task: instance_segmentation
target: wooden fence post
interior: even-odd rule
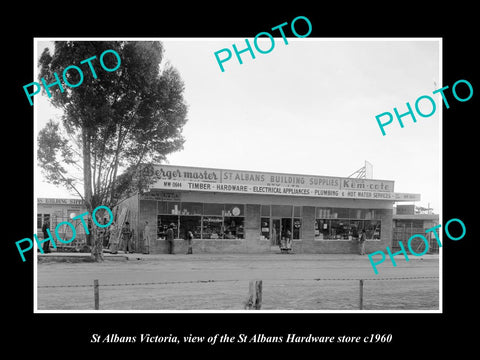
[[[261,309],[262,299],[262,280],[256,280],[254,281],[250,281],[249,286],[249,294],[245,305],[245,309],[250,310],[257,310]]]
[[[359,280],[359,309],[362,310],[363,310],[363,279]]]
[[[94,300],[95,310],[99,310],[99,284],[98,279],[95,279],[94,282]]]

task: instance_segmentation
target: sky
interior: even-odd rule
[[[286,45],[281,37],[276,39],[274,49],[266,54],[259,53],[253,46],[253,39],[249,39],[255,55],[253,60],[248,51],[241,54],[243,65],[238,62],[232,48],[234,43],[240,51],[246,47],[245,38],[171,39],[157,39],[164,44],[165,57],[179,72],[185,84],[184,98],[188,106],[188,120],[183,130],[185,140],[184,149],[168,156],[168,164],[179,165],[283,173],[347,177],[363,166],[366,160],[373,165],[373,179],[395,180],[395,192],[420,193],[422,199],[414,204],[425,207],[431,206],[437,214],[441,209],[441,112],[445,111],[440,94],[431,93],[443,86],[441,76],[441,40],[436,38],[375,39],[289,38]],[[432,116],[424,118],[416,114],[416,124],[408,115],[402,118],[404,125],[402,129],[396,119],[386,128],[384,137],[374,116],[397,109],[400,114],[407,112],[407,101],[414,109],[415,101],[422,95],[430,95],[436,101],[436,111]],[[43,94],[34,98],[38,132],[50,118],[58,119],[60,113],[49,105],[47,96]],[[35,193],[40,197],[75,197],[67,191],[46,183],[41,173],[36,169]],[[227,47],[232,53],[232,59],[223,63],[225,71],[221,71],[213,53]],[[432,105],[425,99],[418,104],[425,115],[432,111]],[[270,47],[270,40],[260,38],[259,47],[264,50]],[[38,57],[49,39],[38,39]]]

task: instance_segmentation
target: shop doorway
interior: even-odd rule
[[[292,236],[292,218],[272,218],[272,232],[271,237],[272,241],[271,246],[280,246],[282,243],[282,241],[286,241],[288,238],[291,242]]]
[[[279,246],[281,241],[282,227],[282,223],[281,218],[273,218],[272,221],[272,225],[271,227],[272,231],[271,238],[272,240],[271,245],[274,246]]]

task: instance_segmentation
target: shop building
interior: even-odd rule
[[[45,222],[49,222],[51,228],[55,228],[58,223],[65,221],[74,222],[72,218],[87,211],[85,206],[83,200],[79,199],[51,198],[37,198],[37,233],[41,233],[42,226]],[[76,229],[81,232],[82,226],[77,226]]]
[[[402,201],[415,201],[420,199],[419,194],[394,193],[394,180],[365,179],[289,174],[163,165],[157,165],[153,170],[157,179],[147,193],[135,195],[121,202],[114,211],[121,223],[128,221],[133,228],[136,251],[142,252],[148,247],[149,253],[167,253],[165,237],[166,230],[171,223],[174,227],[176,252],[185,252],[185,233],[190,230],[194,233],[193,252],[252,253],[278,252],[281,240],[290,237],[294,253],[358,253],[357,236],[364,228],[367,236],[366,253],[387,248],[392,244],[393,204]],[[147,223],[149,244],[144,244],[144,230]]]
[[[394,208],[393,221],[393,228],[392,251],[400,251],[399,241],[406,245],[410,237],[416,234],[420,234],[427,238],[429,244],[428,253],[439,253],[439,245],[434,236],[433,232],[426,232],[426,230],[430,229],[439,224],[439,215],[431,213],[416,213],[414,205],[398,205]],[[425,244],[423,240],[417,237],[411,240],[411,247],[417,253],[422,253],[425,249]]]
[[[67,246],[74,246],[81,243],[88,243],[88,239],[80,219],[73,220],[74,217],[87,211],[85,206],[83,200],[79,199],[53,198],[37,198],[37,230],[36,234],[41,238],[43,238],[42,228],[45,223],[49,223],[49,228],[53,231],[59,223],[66,222],[66,221],[71,223],[75,226],[76,236],[74,242]],[[58,232],[63,239],[68,239],[72,238],[72,229],[66,225],[60,225]],[[66,247],[66,245],[60,242],[57,242],[57,247]]]

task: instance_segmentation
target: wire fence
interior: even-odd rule
[[[186,309],[197,308],[203,304],[209,307],[217,305],[221,308],[231,307],[230,303],[234,302],[233,307],[246,309],[305,308],[341,308],[363,310],[389,307],[396,308],[416,307],[421,308],[438,308],[438,284],[432,280],[438,280],[439,276],[414,276],[412,277],[343,278],[299,278],[256,280],[251,281],[244,279],[215,279],[180,281],[168,281],[100,284],[97,279],[90,284],[44,285],[38,286],[38,289],[93,288],[93,303],[95,311],[100,309],[100,289],[103,288],[102,295],[106,297],[104,309],[116,306],[126,307],[148,297],[146,307],[149,303],[156,309],[161,302],[168,308],[182,306]],[[215,288],[195,288],[190,284],[213,284]],[[227,284],[249,282],[249,287],[232,286]],[[391,282],[409,281],[405,286],[393,286]],[[168,290],[159,290],[158,286],[167,286]],[[324,282],[320,288],[314,284]],[[109,293],[116,287],[115,294]],[[143,286],[143,292],[138,291]]]

